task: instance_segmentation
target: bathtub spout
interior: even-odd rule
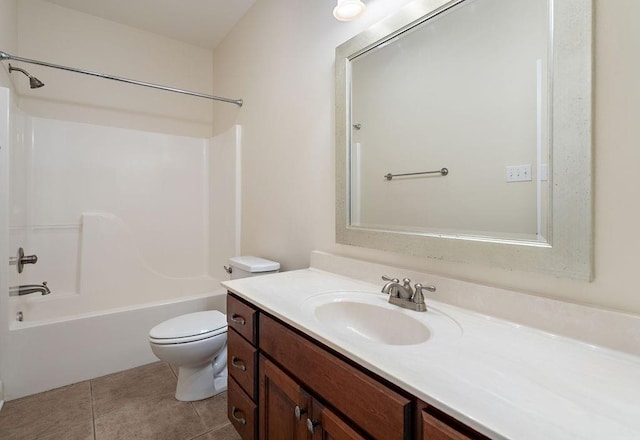
[[[10,287],[10,296],[20,296],[29,294],[39,292],[43,295],[47,295],[51,293],[51,292],[47,285],[46,280],[41,284],[24,285],[14,286]]]

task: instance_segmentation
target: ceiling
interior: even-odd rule
[[[97,0],[45,0],[45,1],[95,16],[198,46],[212,49],[216,47],[253,4],[257,0]]]

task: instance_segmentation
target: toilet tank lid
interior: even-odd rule
[[[191,313],[172,318],[157,325],[150,330],[149,337],[156,339],[167,339],[184,338],[199,335],[203,335],[218,330],[227,326],[225,315],[219,311],[214,310]]]
[[[233,257],[229,259],[229,264],[234,267],[253,273],[272,271],[279,270],[280,268],[280,263],[258,257],[250,256],[240,256],[238,257]]]

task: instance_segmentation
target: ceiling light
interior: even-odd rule
[[[350,21],[360,16],[364,11],[366,7],[361,0],[338,0],[337,5],[333,10],[333,14],[336,19],[340,21]]]

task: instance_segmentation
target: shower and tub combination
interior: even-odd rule
[[[239,253],[239,157],[241,133],[239,125],[214,138],[196,138],[29,116],[17,107],[12,92],[0,90],[0,105],[9,108],[9,119],[0,121],[9,136],[9,248],[4,250],[12,265],[8,269],[9,292],[0,313],[9,314],[9,329],[3,328],[2,376],[5,398],[9,400],[156,361],[149,345],[148,331],[161,322],[180,315],[207,310],[225,311],[225,295],[218,282],[227,274],[221,269],[229,257]],[[43,83],[22,69],[11,65],[11,69],[27,76],[32,87],[41,87]],[[50,64],[12,56],[0,51],[0,60],[6,60]],[[50,65],[55,68],[74,71],[64,66]],[[227,100],[239,106],[242,100]]]

